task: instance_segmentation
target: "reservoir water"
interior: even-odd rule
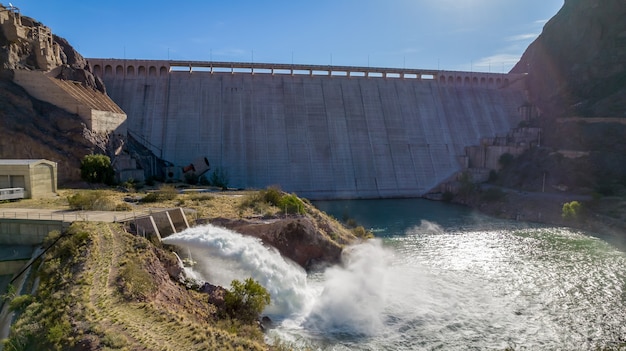
[[[231,279],[252,276],[269,289],[274,303],[266,310],[277,326],[268,334],[270,340],[277,338],[295,348],[322,350],[578,350],[617,349],[626,342],[626,254],[598,237],[574,230],[492,219],[462,207],[416,199],[315,202],[316,206],[339,219],[352,218],[376,234],[378,239],[346,249],[344,264],[318,272],[307,274],[255,240],[212,226],[194,228],[168,238],[171,243],[185,247],[201,262],[200,275],[212,281],[228,286]]]

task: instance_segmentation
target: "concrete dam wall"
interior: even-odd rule
[[[146,141],[146,146],[163,159],[182,166],[200,157],[208,157],[213,170],[219,168],[227,172],[230,187],[255,188],[278,185],[284,190],[313,199],[332,198],[364,198],[420,196],[461,169],[465,146],[477,145],[482,137],[503,136],[522,119],[518,109],[525,101],[523,91],[512,87],[511,80],[520,78],[507,75],[463,72],[386,72],[366,72],[323,66],[297,70],[277,69],[251,64],[250,71],[232,69],[223,71],[206,66],[204,70],[191,68],[181,71],[169,61],[141,61],[89,59],[95,73],[103,77],[110,97],[128,114],[127,129]]]

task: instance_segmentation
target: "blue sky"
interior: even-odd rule
[[[252,0],[199,0],[195,1],[95,0],[69,1],[39,0],[15,0],[11,3],[20,9],[23,15],[32,17],[50,27],[54,33],[65,38],[85,57],[256,62],[436,69],[493,72],[506,72],[515,64],[528,45],[540,34],[545,22],[556,14],[563,4],[563,0],[283,0],[268,1]]]

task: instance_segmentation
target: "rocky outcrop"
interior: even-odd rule
[[[47,72],[59,67],[61,68],[56,78],[81,82],[85,86],[105,93],[103,81],[93,75],[85,59],[63,38],[52,34],[51,30],[40,22],[26,16],[22,16],[18,8],[11,6],[7,7],[0,5],[0,56],[2,64],[0,68],[6,76],[10,76],[13,70],[33,70]]]
[[[264,221],[255,220],[218,218],[210,220],[212,224],[231,229],[243,234],[260,238],[264,243],[277,248],[280,253],[306,269],[310,269],[320,264],[330,264],[340,262],[342,247],[323,232],[310,217],[304,216],[283,219]]]
[[[539,108],[543,116],[626,117],[626,20],[626,7],[623,0],[566,0],[561,10],[545,25],[541,34],[528,48],[517,65],[513,68],[512,73],[529,73],[527,81],[531,102]]]
[[[105,88],[101,80],[92,74],[86,60],[64,39],[52,34],[51,30],[39,22],[20,13],[19,9],[13,6],[6,7],[0,4],[0,134],[0,158],[44,158],[58,163],[58,179],[60,184],[65,185],[80,180],[80,160],[84,155],[94,153],[109,153],[117,148],[117,135],[111,136],[104,131],[111,131],[124,120],[125,116],[118,106],[109,107],[108,103],[115,104],[104,94]]]
[[[104,83],[101,78],[92,74],[91,69],[88,65],[86,59],[71,46],[67,40],[59,36],[53,35],[54,41],[61,47],[61,58],[64,65],[63,66],[56,78],[64,80],[69,80],[81,82],[85,86],[106,93],[106,89]]]
[[[0,79],[0,144],[0,158],[21,159],[42,158],[57,162],[58,166],[58,181],[60,185],[67,185],[80,180],[80,160],[85,155],[99,151],[96,145],[88,141],[84,136],[85,128],[79,116],[68,112],[53,105],[34,99],[20,87],[9,80]]]

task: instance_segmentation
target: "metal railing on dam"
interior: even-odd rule
[[[479,144],[482,137],[503,136],[523,118],[519,108],[526,103],[522,75],[446,71],[249,63],[220,63],[212,62],[88,59],[94,71],[101,74],[110,96],[128,115],[127,128],[147,142],[146,147],[162,158],[179,166],[187,165],[199,157],[207,157],[213,170],[225,171],[230,188],[262,188],[277,184],[284,190],[313,199],[331,198],[419,197],[463,168],[466,147]]]
[[[122,76],[126,78],[139,77],[153,77],[165,75],[171,72],[182,72],[195,73],[206,72],[211,74],[216,73],[244,74],[297,75],[340,77],[389,78],[412,79],[434,81],[447,85],[475,86],[495,88],[500,88],[524,78],[526,74],[514,74],[455,71],[424,69],[374,67],[350,66],[314,65],[269,63],[237,62],[203,61],[161,60],[109,59],[89,58],[88,61],[92,67],[93,73],[99,76]]]

